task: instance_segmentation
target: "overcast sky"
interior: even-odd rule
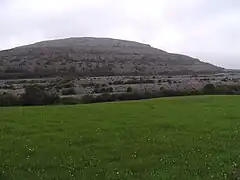
[[[115,0],[0,0],[0,50],[44,40],[57,38],[90,36],[97,37],[109,37],[137,41],[149,44],[157,48],[165,50],[170,52],[181,53],[199,58],[204,61],[228,68],[240,68],[240,0],[123,0],[119,1]]]

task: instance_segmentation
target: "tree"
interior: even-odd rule
[[[5,94],[1,94],[0,97],[0,106],[13,106],[18,105],[20,104],[19,99],[15,96],[11,95],[13,94],[3,93]]]
[[[107,91],[107,92],[112,93],[113,92],[113,88],[111,87],[109,87]]]
[[[66,89],[62,90],[62,95],[76,95],[76,93],[74,89],[75,88],[69,88],[71,89]]]
[[[116,99],[115,95],[114,94],[104,93],[100,95],[95,98],[95,101],[98,102],[106,102],[115,101]]]
[[[127,89],[127,92],[132,92],[133,90],[131,86],[130,85]]]
[[[60,98],[55,94],[46,93],[43,88],[42,88],[38,86],[34,85],[32,86],[27,86],[25,89],[25,93],[20,97],[22,105],[47,105],[52,104],[58,100]]]
[[[95,100],[94,96],[90,95],[85,95],[81,98],[81,102],[85,104],[92,103],[96,102],[95,101]]]
[[[208,84],[203,88],[203,92],[207,94],[214,94],[215,92],[215,86],[212,84]]]

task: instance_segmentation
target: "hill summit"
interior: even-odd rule
[[[71,38],[47,41],[45,41],[33,44],[2,51],[0,51],[0,74],[18,73],[19,74],[53,74],[57,75],[66,74],[75,74],[79,76],[98,76],[121,75],[150,75],[173,74],[182,74],[201,73],[218,72],[223,69],[207,63],[205,63],[197,59],[183,55],[170,53],[154,48],[149,45],[131,41],[106,38],[82,37],[84,38]]]

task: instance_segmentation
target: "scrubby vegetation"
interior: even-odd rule
[[[25,88],[25,93],[23,93],[20,97],[11,95],[12,94],[5,93],[1,94],[0,97],[0,106],[7,106],[26,105],[48,105],[53,104],[59,100],[59,96],[53,93],[49,93],[47,92],[40,86],[32,85],[34,86],[29,86]]]
[[[68,97],[64,97],[59,99],[55,102],[55,104],[64,105],[71,105],[80,104],[81,102],[78,98]]]
[[[18,98],[12,95],[13,94],[4,93],[0,95],[0,106],[16,106],[21,104]]]
[[[62,91],[62,95],[75,95],[76,93],[74,89],[75,88],[71,88],[67,89],[63,89]]]
[[[111,87],[106,88],[102,87],[104,88],[96,88],[94,89],[94,93],[112,93],[113,92],[113,88]]]
[[[212,84],[208,84],[201,90],[183,91],[179,91],[169,90],[162,88],[157,92],[137,92],[133,91],[132,87],[129,86],[126,93],[113,93],[113,87],[105,88],[95,89],[95,93],[100,93],[100,95],[93,95],[89,94],[82,97],[81,99],[72,97],[68,98],[61,98],[56,94],[45,91],[44,87],[40,86],[27,86],[25,89],[25,93],[19,97],[15,96],[5,93],[0,95],[0,106],[4,106],[29,105],[40,105],[63,104],[93,103],[102,102],[120,101],[129,100],[137,100],[154,98],[167,97],[178,96],[201,95],[228,95],[240,94],[240,86],[236,86],[231,85],[227,86],[216,86],[216,87]],[[74,88],[69,88],[71,89],[66,89],[62,91],[62,95],[76,95]]]
[[[130,85],[127,89],[127,92],[132,92],[133,90],[131,86]]]
[[[240,94],[240,86],[218,86],[216,87],[212,84],[207,84],[203,89],[199,91],[195,90],[191,91],[181,91],[167,90],[163,88],[161,88],[159,92],[143,92],[145,93],[137,92],[133,92],[131,87],[127,88],[127,93],[115,94],[111,94],[106,92],[101,95],[97,96],[89,95],[83,96],[82,101],[80,102],[85,103],[108,102],[114,101],[135,100],[147,99],[154,98],[167,97],[180,96],[201,95],[227,95]]]

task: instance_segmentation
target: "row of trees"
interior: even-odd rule
[[[140,93],[132,92],[131,88],[128,89],[127,92],[128,93],[118,94],[109,93],[109,91],[104,92],[102,95],[97,96],[89,95],[83,96],[81,100],[74,98],[68,97],[70,98],[60,98],[57,94],[46,92],[43,87],[39,86],[29,86],[25,88],[25,93],[18,97],[5,93],[0,95],[0,106],[34,105],[40,105],[63,104],[76,104],[83,103],[83,104],[87,103],[106,102],[113,101],[134,100],[147,99],[152,98],[165,97],[178,96],[199,95],[203,95],[226,94],[240,94],[240,86],[218,86],[216,87],[212,84],[207,84],[202,90],[198,91],[179,91],[167,90],[163,89],[159,92],[149,93],[151,92]]]

